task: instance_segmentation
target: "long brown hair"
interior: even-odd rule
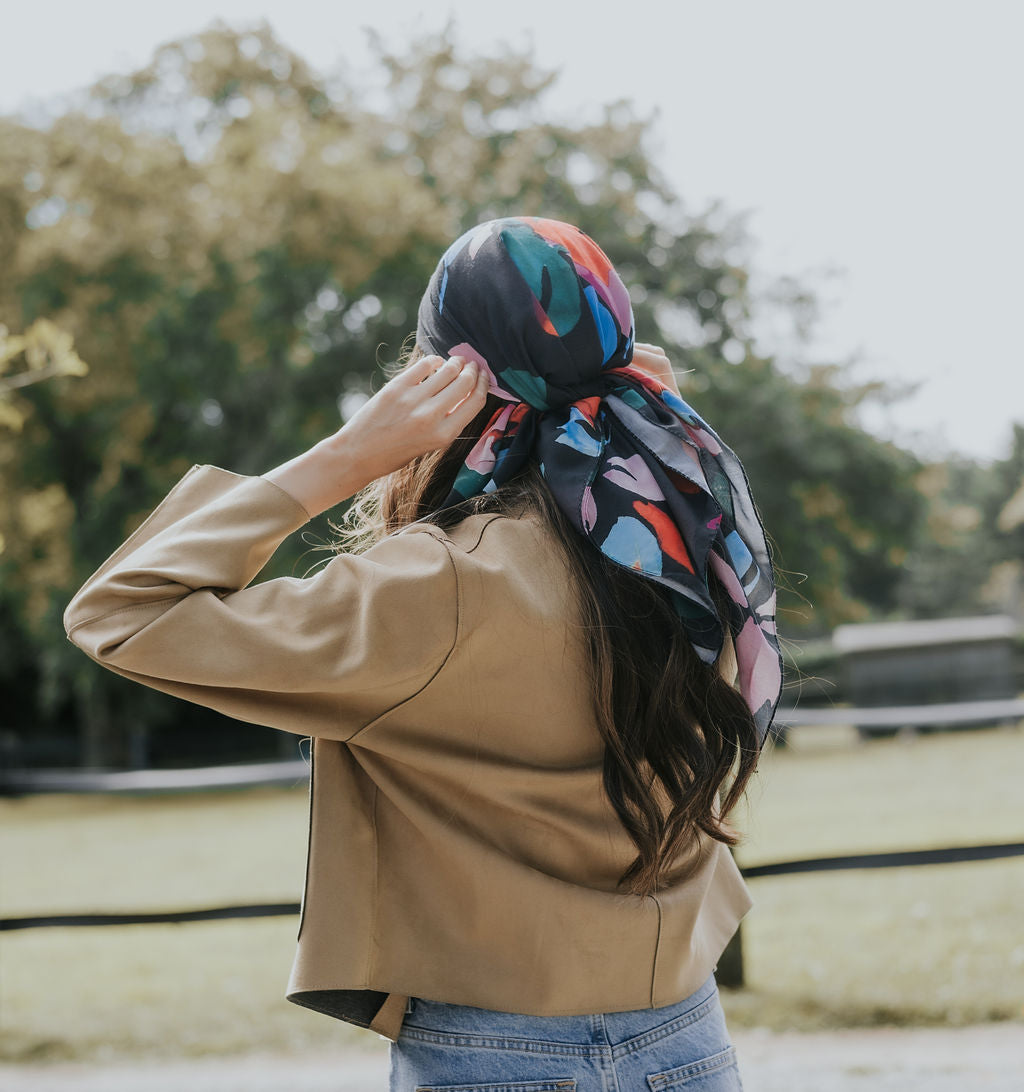
[[[605,745],[603,784],[608,797],[638,853],[619,881],[634,894],[650,894],[662,887],[670,867],[700,831],[729,846],[740,840],[726,820],[740,800],[757,764],[759,749],[754,721],[744,700],[715,667],[702,663],[693,650],[664,588],[607,559],[575,530],[556,503],[534,461],[496,491],[438,512],[464,459],[501,401],[490,394],[484,407],[459,438],[446,449],[425,454],[359,492],[340,524],[331,524],[338,537],[333,548],[357,552],[411,522],[429,517],[431,522],[446,529],[474,512],[519,514],[526,510],[539,512],[553,529],[567,559],[590,654],[595,718]],[[721,591],[716,585],[710,589],[724,609]]]

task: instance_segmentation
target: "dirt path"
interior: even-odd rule
[[[739,1029],[733,1031],[746,1092],[965,1092],[1024,1092],[1024,1024],[1012,1023],[949,1029],[884,1029],[813,1033],[784,1033]],[[387,1087],[387,1054],[383,1042],[380,1049],[316,1055],[299,1058],[257,1054],[233,1058],[196,1059],[185,1062],[122,1063],[108,1066],[71,1064],[44,1066],[0,1066],[0,1086],[7,1092],[237,1092],[383,1092]]]

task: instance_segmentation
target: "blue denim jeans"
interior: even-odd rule
[[[666,1092],[680,1088],[690,1092],[738,1092],[742,1087],[734,1050],[730,1042],[713,973],[698,990],[684,1000],[661,1008],[577,1016],[532,1016],[412,999],[398,1041],[391,1046],[391,1092]]]

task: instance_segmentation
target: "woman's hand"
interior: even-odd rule
[[[337,434],[346,439],[350,457],[356,457],[370,474],[367,481],[371,481],[403,466],[419,455],[447,447],[480,411],[486,400],[488,373],[474,361],[455,356],[445,360],[438,356],[425,356],[408,365],[362,406]]]
[[[666,386],[681,396],[680,390],[668,357],[664,349],[655,345],[637,342],[634,346],[633,357],[631,363],[647,373],[658,379]]]
[[[488,372],[475,363],[456,356],[445,361],[437,356],[424,356],[407,366],[362,406],[342,428],[301,455],[262,476],[292,495],[313,516],[352,496],[369,483],[405,465],[418,456],[448,446],[485,405],[488,388]]]

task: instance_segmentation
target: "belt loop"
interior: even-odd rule
[[[410,1015],[413,1011],[413,1003],[414,999],[410,996],[407,1001],[405,1012],[406,1015]]]

